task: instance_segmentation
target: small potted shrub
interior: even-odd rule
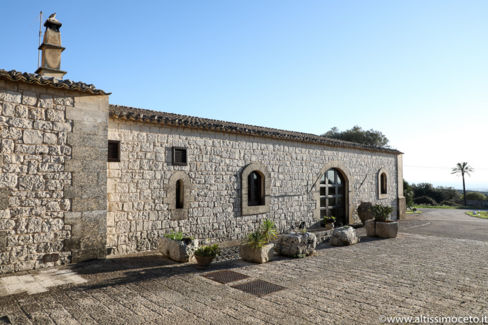
[[[326,229],[326,230],[330,230],[334,228],[334,224],[336,220],[337,219],[333,216],[324,216],[323,219],[323,224]]]
[[[211,264],[211,263],[216,256],[220,254],[220,249],[217,243],[212,245],[210,245],[202,246],[195,250],[194,255],[199,266],[206,267]]]
[[[375,235],[382,238],[396,238],[398,231],[398,222],[391,220],[391,215],[392,209],[390,206],[386,206],[380,204],[372,206],[372,211],[375,217],[374,226]]]
[[[195,239],[189,236],[185,236],[182,232],[172,232],[165,235],[159,239],[159,249],[162,254],[177,262],[187,262],[191,260],[193,256],[194,252],[198,246],[198,240]]]
[[[376,222],[384,222],[391,221],[391,219],[390,215],[392,211],[392,209],[390,206],[386,206],[379,204],[375,205],[374,204],[371,208]]]
[[[273,240],[277,239],[277,231],[275,223],[271,220],[265,219],[257,231],[249,234],[246,242],[240,246],[240,256],[243,260],[251,262],[259,263],[263,263],[268,262],[273,252],[274,245]]]

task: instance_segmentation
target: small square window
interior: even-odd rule
[[[116,141],[110,140],[108,142],[108,162],[120,162],[120,141]]]
[[[187,164],[187,149],[182,147],[172,147],[172,164],[175,165],[186,166]]]

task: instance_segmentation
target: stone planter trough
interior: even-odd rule
[[[374,219],[368,219],[370,220],[366,220],[365,223],[366,232],[368,237],[372,237],[376,236],[375,223]]]
[[[198,247],[198,240],[194,239],[192,240],[188,238],[181,241],[170,239],[162,236],[159,240],[159,251],[164,255],[175,261],[180,262],[186,262],[190,261],[193,257],[194,252]]]
[[[273,254],[274,243],[270,243],[260,247],[254,247],[250,245],[246,244],[240,246],[240,257],[244,260],[249,262],[260,263],[266,263],[272,258]]]
[[[375,229],[376,233],[376,237],[377,236],[381,238],[393,238],[397,237],[398,229],[398,222],[394,221],[390,222],[378,222],[377,220]]]

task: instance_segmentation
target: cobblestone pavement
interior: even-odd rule
[[[215,264],[208,270],[198,270],[192,265],[174,264],[159,256],[148,256],[107,260],[79,265],[74,269],[88,282],[55,287],[46,292],[32,295],[20,294],[0,298],[0,317],[5,315],[15,324],[261,324],[378,324],[381,316],[488,316],[488,242],[483,241],[417,234],[412,227],[408,233],[402,231],[396,239],[374,240],[363,237],[361,242],[354,246],[334,248],[324,245],[315,256],[299,259],[279,259],[263,265],[250,264],[240,261],[228,261]],[[285,287],[285,289],[259,297],[231,287],[237,284],[247,283],[258,279]],[[218,269],[232,270],[250,277],[225,284],[201,276]],[[477,226],[488,228],[488,221]]]

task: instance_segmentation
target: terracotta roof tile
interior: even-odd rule
[[[81,82],[74,82],[70,80],[59,80],[49,77],[42,77],[41,75],[30,73],[24,73],[13,70],[7,71],[0,68],[0,80],[4,80],[44,86],[53,88],[71,90],[88,93],[96,95],[104,95],[109,94],[100,89],[96,89],[94,85]]]
[[[312,134],[263,127],[223,121],[170,113],[150,110],[116,105],[110,105],[110,116],[115,119],[118,119],[151,123],[174,127],[184,127],[245,135],[271,138],[292,141],[324,145],[330,147],[335,147],[355,149],[377,152],[381,152],[393,154],[401,154],[401,152],[395,149],[375,147],[351,142],[328,138]]]

